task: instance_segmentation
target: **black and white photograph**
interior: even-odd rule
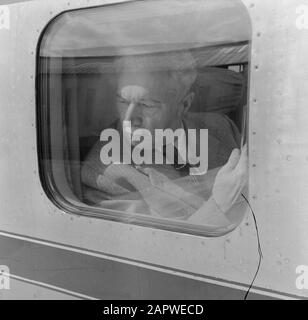
[[[0,303],[10,300],[101,300],[98,319],[150,317],[161,319],[167,316],[194,316],[201,319],[216,318],[207,312],[207,301],[238,300],[307,300],[308,293],[308,0],[0,0]],[[217,309],[231,308],[216,304],[211,307]]]

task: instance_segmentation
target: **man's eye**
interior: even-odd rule
[[[128,103],[125,99],[118,97],[117,100],[118,102],[124,104],[128,104]]]
[[[142,107],[150,109],[157,108],[157,106],[155,105],[142,103],[141,105]]]
[[[144,103],[142,103],[141,106],[145,108],[150,108],[152,107]]]

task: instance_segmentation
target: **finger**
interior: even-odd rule
[[[221,171],[226,171],[233,170],[237,165],[239,161],[240,157],[240,150],[238,149],[234,149],[231,154],[228,161],[222,169],[224,169]]]
[[[152,168],[146,168],[142,170],[145,173],[149,176],[151,184],[155,186],[164,185],[162,184],[166,182],[169,180],[166,176]]]
[[[246,173],[248,170],[248,150],[247,145],[245,145],[242,150],[240,157],[240,158],[236,167],[236,170],[240,171],[238,172]]]
[[[241,151],[241,153],[246,152],[244,153],[248,153],[248,147],[246,143],[242,148]]]

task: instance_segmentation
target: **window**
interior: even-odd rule
[[[243,144],[247,118],[247,83],[249,63],[251,28],[248,13],[240,1],[218,0],[154,0],[121,4],[76,10],[63,13],[51,22],[46,29],[39,46],[37,75],[38,85],[38,133],[41,180],[48,195],[58,206],[70,212],[148,226],[209,236],[219,236],[234,229],[241,221],[246,209],[241,193],[244,189],[247,172],[243,167],[247,161],[234,150]],[[239,172],[230,184],[228,173],[231,169]],[[229,168],[221,169],[229,160]]]

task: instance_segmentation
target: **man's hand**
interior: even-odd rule
[[[219,170],[215,180],[212,192],[213,197],[216,203],[225,214],[233,205],[241,193],[247,181],[248,175],[248,158],[247,145],[244,145],[241,153],[239,149],[234,149],[231,154],[227,163]]]

